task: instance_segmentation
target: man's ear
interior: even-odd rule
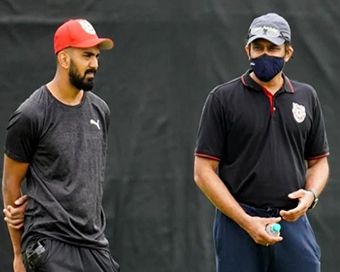
[[[57,55],[57,59],[58,63],[61,67],[65,69],[69,69],[71,60],[70,55],[65,51],[64,50],[60,51]]]
[[[286,48],[286,53],[284,58],[285,62],[287,62],[292,58],[294,51],[293,47],[291,46],[289,46],[287,50]]]
[[[250,45],[246,45],[245,48],[244,47],[246,53],[249,60],[251,59],[250,52]]]

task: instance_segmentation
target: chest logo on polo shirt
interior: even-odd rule
[[[293,115],[296,122],[301,123],[305,120],[306,114],[305,106],[297,104],[298,103],[293,102],[292,105],[293,105],[292,110]]]

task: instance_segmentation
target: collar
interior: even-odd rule
[[[248,87],[256,91],[262,91],[263,89],[263,87],[257,83],[250,77],[250,72],[251,74],[252,70],[248,70],[246,73],[241,76],[241,80],[244,86]],[[284,83],[283,86],[283,90],[284,92],[293,93],[295,92],[291,82],[289,78],[285,75],[283,74]]]

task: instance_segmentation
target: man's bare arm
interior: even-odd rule
[[[314,193],[318,196],[321,194],[325,187],[328,181],[329,175],[329,166],[327,157],[323,157],[323,158],[308,161],[308,168],[306,178],[306,190],[313,190]]]
[[[264,245],[269,244],[273,244],[282,240],[282,237],[275,237],[268,235],[265,231],[265,226],[270,223],[279,222],[281,218],[266,218],[254,217],[247,215],[243,209],[238,203],[225,185],[216,173],[219,163],[218,161],[196,156],[195,159],[195,163],[194,178],[197,185],[214,205],[223,213],[237,223],[241,227],[249,233],[249,234],[256,243]]]
[[[23,163],[15,161],[5,155],[4,158],[3,172],[2,187],[2,191],[5,209],[8,205],[16,207],[15,202],[17,199],[21,197],[21,185],[26,175],[29,165],[28,163]],[[9,227],[8,228],[9,231],[14,253],[14,267],[15,271],[24,271],[20,266],[22,265],[21,256],[21,241],[22,229],[16,229]],[[16,269],[16,266],[19,266],[19,269]]]
[[[322,158],[308,161],[308,168],[306,178],[306,183],[305,190],[301,189],[288,195],[289,198],[294,199],[298,199],[299,203],[297,207],[291,210],[287,211],[282,210],[280,213],[284,220],[288,221],[293,222],[299,219],[302,215],[306,213],[308,209],[312,204],[314,200],[314,194],[307,190],[312,190],[318,197],[325,187],[328,181],[329,173],[329,168],[327,156]]]

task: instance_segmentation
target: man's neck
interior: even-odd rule
[[[268,82],[264,82],[258,79],[253,71],[252,73],[251,71],[250,76],[257,84],[258,84],[267,90],[273,95],[279,90],[281,89],[284,83],[284,80],[282,76],[282,72],[281,72],[274,77],[273,79]]]
[[[58,100],[64,104],[68,105],[73,106],[80,104],[82,100],[84,94],[83,90],[79,90],[69,83],[68,79],[66,80],[67,79],[62,80],[62,79],[56,76],[54,79],[47,84],[46,85],[49,90],[54,97]]]

